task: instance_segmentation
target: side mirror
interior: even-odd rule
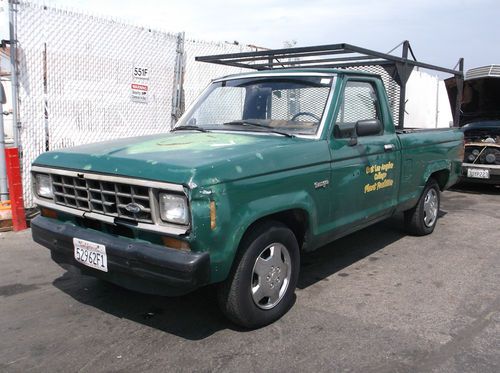
[[[0,104],[6,104],[6,97],[3,85],[0,81]]]
[[[369,119],[367,120],[361,120],[356,122],[355,129],[356,135],[359,137],[367,136],[376,135],[380,134],[382,131],[382,126],[381,122],[377,119]]]

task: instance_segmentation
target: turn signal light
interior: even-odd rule
[[[41,210],[41,214],[44,218],[45,217],[56,219],[57,217],[57,212],[54,210],[48,208],[42,207]]]
[[[210,201],[210,226],[213,231],[216,227],[216,208],[215,201]]]
[[[164,245],[164,246],[175,249],[189,251],[190,249],[188,242],[174,238],[166,236],[162,236],[162,241]]]

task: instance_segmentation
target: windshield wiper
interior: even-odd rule
[[[267,132],[269,132],[279,134],[288,137],[295,137],[295,136],[289,133],[277,130],[276,130],[272,127],[255,121],[249,120],[234,120],[236,121],[232,121],[228,122],[222,124],[225,125],[239,125],[244,126],[249,125],[253,126],[267,129],[266,133]]]
[[[209,132],[209,131],[201,127],[194,125],[184,125],[182,126],[174,127],[171,131],[171,132],[185,130],[194,130],[202,132]]]

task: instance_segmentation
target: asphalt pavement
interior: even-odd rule
[[[231,372],[262,371],[398,372],[500,372],[500,189],[489,186],[465,186],[444,193],[438,225],[433,235],[422,237],[407,236],[402,229],[401,217],[395,217],[342,239],[303,257],[295,305],[289,313],[272,325],[253,331],[243,330],[228,322],[218,310],[213,286],[182,297],[171,298],[142,295],[63,269],[51,261],[49,251],[33,242],[30,231],[0,233],[0,372],[226,371]]]

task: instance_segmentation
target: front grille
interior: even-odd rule
[[[473,145],[469,145],[465,147],[464,158],[464,163],[469,163],[489,165],[500,165],[500,147],[488,146]]]
[[[88,179],[63,175],[51,174],[52,183],[54,194],[55,202],[61,205],[86,211],[124,219],[131,219],[135,221],[147,223],[153,223],[149,188],[142,186],[100,180]],[[140,212],[132,212],[127,209],[128,204],[140,205]],[[134,207],[138,207],[133,205],[128,208]]]

